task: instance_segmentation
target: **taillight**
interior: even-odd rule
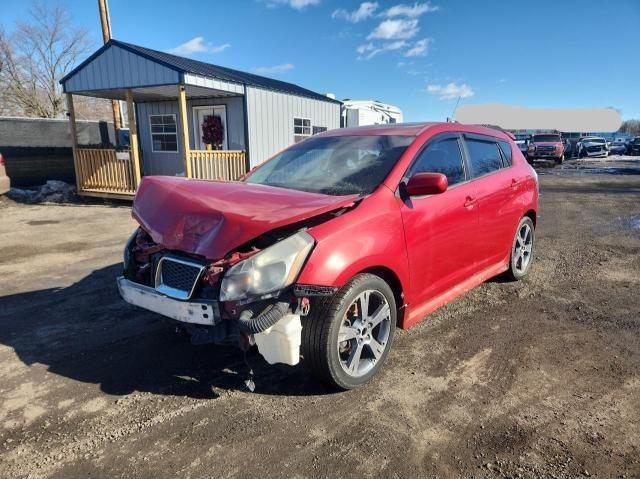
[[[5,161],[1,153],[0,155],[0,166],[5,166]]]

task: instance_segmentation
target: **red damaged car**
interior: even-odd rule
[[[515,281],[527,275],[532,262],[538,195],[537,177],[510,136],[498,130],[452,123],[430,123],[341,129],[319,134],[288,148],[253,170],[241,182],[215,182],[169,177],[147,177],[141,182],[132,213],[140,225],[125,247],[124,275],[117,280],[121,296],[128,302],[176,320],[191,333],[192,343],[235,343],[245,350],[255,344],[269,363],[297,364],[301,358],[317,377],[338,388],[349,389],[365,383],[380,370],[393,343],[395,327],[408,328],[439,307],[487,279],[503,273]]]

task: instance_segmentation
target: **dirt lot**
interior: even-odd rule
[[[243,390],[244,369],[242,358],[234,349],[206,346],[194,347],[167,322],[122,303],[115,289],[123,243],[134,226],[126,206],[29,206],[0,202],[0,476],[7,477],[329,477],[353,475],[390,477],[640,477],[640,159],[621,161],[571,163],[560,169],[541,169],[541,204],[535,265],[529,278],[521,283],[490,282],[448,305],[411,330],[400,332],[381,378],[363,389],[336,394],[308,378],[303,367],[270,367],[255,359],[257,392]]]

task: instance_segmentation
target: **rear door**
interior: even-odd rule
[[[449,189],[441,194],[420,197],[402,198],[401,211],[404,225],[410,272],[412,294],[416,304],[422,304],[453,287],[472,272],[475,268],[473,247],[478,226],[478,211],[473,184],[469,183],[463,159],[462,140],[460,134],[443,134],[430,139],[414,160],[405,175],[404,182],[413,174],[421,172],[434,172],[446,174],[449,182]]]
[[[479,227],[474,249],[478,255],[476,260],[482,270],[505,259],[509,253],[513,236],[521,208],[517,203],[518,192],[525,178],[518,177],[517,170],[512,164],[513,153],[509,142],[499,140],[488,136],[472,134],[464,134],[464,141],[472,182],[476,189],[479,217]]]

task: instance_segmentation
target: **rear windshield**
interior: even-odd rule
[[[381,184],[408,146],[415,138],[410,136],[382,136],[345,136],[312,138],[294,145],[280,153],[259,167],[246,178],[245,182],[331,195],[368,194]]]
[[[559,135],[547,134],[542,134],[540,135],[536,135],[533,137],[533,141],[536,142],[561,142],[561,139]]]

